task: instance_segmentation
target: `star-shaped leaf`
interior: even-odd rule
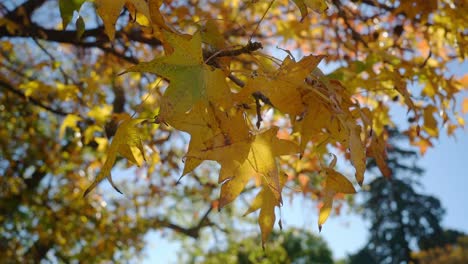
[[[298,148],[296,144],[290,141],[278,139],[276,136],[278,128],[274,127],[260,134],[253,136],[246,140],[216,148],[199,151],[194,151],[190,156],[204,160],[214,160],[221,164],[221,168],[219,181],[223,183],[221,190],[220,204],[220,208],[231,202],[241,193],[248,181],[254,177],[260,182],[269,187],[274,195],[277,201],[281,200],[280,184],[277,161],[277,156],[288,155],[298,153]]]
[[[129,68],[126,72],[148,72],[156,74],[170,81],[170,85],[165,92],[161,101],[160,112],[159,116],[161,120],[170,124],[176,115],[184,114],[189,111],[195,105],[200,102],[210,102],[225,109],[231,107],[231,94],[224,73],[218,69],[214,69],[210,66],[204,63],[203,59],[201,43],[201,34],[198,32],[189,39],[185,36],[181,36],[173,33],[165,32],[164,34],[165,38],[174,49],[173,53],[167,56],[160,57],[148,62],[144,62]]]
[[[191,137],[184,168],[183,175],[187,174],[197,167],[203,160],[191,156],[193,152],[222,147],[234,143],[248,140],[250,136],[250,132],[242,113],[235,109],[230,109],[223,111],[211,103],[201,102],[194,106],[189,113],[174,117],[172,124],[175,128],[189,133]]]

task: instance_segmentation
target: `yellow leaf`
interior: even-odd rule
[[[436,111],[437,113],[437,108],[431,105],[430,105],[424,108],[423,116],[424,118],[424,123],[423,130],[427,132],[429,136],[434,137],[438,137],[439,132],[437,126],[437,121],[433,115]]]
[[[95,134],[95,132],[99,132],[103,131],[103,128],[97,125],[90,125],[92,126],[87,127],[84,133],[84,141],[85,145],[89,144],[94,138]]]
[[[258,221],[261,230],[262,236],[262,246],[267,241],[268,237],[272,230],[275,222],[275,213],[274,211],[276,206],[281,206],[281,202],[276,199],[275,195],[268,186],[263,186],[262,190],[258,193],[251,205],[244,215],[244,216],[249,214],[260,209],[261,209]],[[280,181],[280,188],[282,189],[287,179],[287,175],[283,174],[279,177]]]
[[[326,193],[321,207],[320,209],[318,223],[319,231],[321,231],[323,223],[324,224],[325,223],[329,216],[330,215],[333,204],[333,197],[335,193],[332,191]]]
[[[146,18],[150,19],[150,15],[148,5],[144,0],[95,0],[97,12],[103,21],[106,33],[110,40],[113,41],[115,36],[115,25],[118,18],[125,4],[127,4],[127,6],[134,17],[136,12],[143,14]]]
[[[301,153],[303,153],[307,144],[312,138],[314,135],[323,134],[322,129],[330,125],[332,120],[333,116],[331,112],[327,106],[318,98],[313,96],[307,97],[306,109],[303,117],[301,121],[296,122],[294,126],[294,130],[300,133],[301,137],[300,141],[300,145]]]
[[[126,0],[95,0],[97,12],[103,21],[106,33],[110,40],[113,41],[115,33],[115,25],[116,21],[120,14]]]
[[[339,193],[351,194],[356,193],[354,186],[352,184],[345,176],[331,168],[324,168],[325,173],[326,177],[325,182],[325,188],[326,190],[330,190],[334,192]]]
[[[210,103],[206,104],[202,102],[195,105],[189,113],[179,115],[172,120],[172,125],[176,128],[190,134],[191,136],[184,169],[182,176],[190,172],[198,166],[203,160],[191,157],[193,152],[216,148],[242,141],[248,140],[250,136],[248,127],[241,112],[235,110],[229,111],[222,111]]]
[[[346,123],[349,130],[349,141],[350,155],[351,161],[356,171],[355,176],[357,181],[359,185],[362,185],[364,178],[364,173],[366,169],[366,150],[364,144],[361,139],[361,126],[356,124],[355,121],[349,120]]]
[[[190,156],[204,160],[214,160],[221,164],[220,181],[224,182],[221,188],[221,195],[219,205],[220,208],[233,201],[242,191],[249,180],[253,177],[260,179],[262,183],[270,188],[276,200],[280,202],[281,198],[278,167],[276,157],[298,153],[297,145],[290,141],[277,139],[276,134],[279,128],[275,127],[262,133],[240,142],[229,144],[216,148],[192,152]]]
[[[99,124],[104,124],[108,121],[111,116],[112,112],[112,105],[101,105],[99,106],[95,106],[89,110],[87,116],[93,119]]]
[[[114,184],[110,173],[116,159],[118,153],[137,165],[141,166],[144,159],[144,150],[137,130],[136,125],[148,119],[127,119],[121,123],[116,132],[107,153],[107,157],[105,162],[99,173],[92,184],[88,187],[84,193],[84,197],[92,190],[105,178],[107,178],[111,184],[117,191],[121,193],[119,189]]]
[[[176,32],[176,31],[166,24],[165,21],[164,16],[161,14],[160,9],[161,6],[163,1],[161,0],[149,0],[148,2],[150,18],[153,26],[153,30],[157,31],[161,31],[163,29],[172,32]]]
[[[211,45],[217,49],[219,50],[225,48],[225,42],[224,37],[220,31],[218,26],[214,20],[208,20],[203,30],[201,31],[203,42]]]
[[[351,194],[356,193],[355,189],[351,182],[342,174],[330,168],[324,168],[323,171],[326,175],[324,191],[325,194],[322,207],[320,208],[318,224],[320,231],[322,226],[328,218],[330,214],[332,208],[334,195],[337,193]]]
[[[317,56],[311,55],[304,58],[298,62],[294,62],[290,57],[286,57],[279,69],[273,73],[263,73],[264,76],[261,75],[248,81],[246,85],[236,96],[236,101],[246,102],[253,101],[252,94],[259,92],[268,98],[274,107],[281,111],[281,112],[293,115],[301,115],[304,111],[303,96],[306,91],[303,87],[305,78],[315,69],[324,56]]]
[[[79,131],[79,129],[77,126],[77,122],[81,121],[82,119],[82,118],[78,116],[73,114],[68,114],[62,123],[60,127],[59,134],[59,138],[62,139],[64,135],[66,128],[69,127],[73,129],[75,131]]]

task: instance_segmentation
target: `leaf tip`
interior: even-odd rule
[[[360,179],[357,181],[358,185],[362,187],[363,181],[363,179]],[[355,190],[355,192],[356,192],[356,191]]]
[[[82,197],[84,198],[94,189],[97,184],[95,180],[85,191],[86,192],[84,192]]]
[[[182,179],[185,175],[184,173],[183,175],[181,175],[175,184],[175,185],[179,185]]]
[[[111,176],[109,175],[107,178],[112,187],[118,192],[123,195],[123,192],[121,191],[120,190],[114,183]]]

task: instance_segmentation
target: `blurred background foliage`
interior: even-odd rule
[[[253,220],[239,216],[246,203],[241,202],[214,214],[218,192],[214,163],[207,163],[179,182],[187,136],[166,126],[143,126],[141,130],[148,162],[144,168],[134,168],[125,160],[119,160],[113,176],[124,195],[116,194],[106,182],[84,200],[83,192],[103,163],[106,149],[115,132],[119,115],[131,115],[136,112],[143,117],[153,117],[160,97],[166,86],[153,76],[136,73],[115,77],[128,66],[162,54],[161,42],[152,33],[137,26],[128,10],[124,9],[118,21],[115,40],[110,42],[91,2],[42,0],[7,0],[0,3],[0,246],[1,263],[81,263],[122,262],[137,259],[146,243],[144,236],[151,230],[161,231],[171,239],[181,239],[190,248],[182,252],[184,261],[208,263],[222,262],[263,263],[332,263],[332,252],[323,241],[309,230],[287,229],[276,232],[265,252],[259,246],[259,230],[237,237],[243,226],[251,226]],[[405,100],[395,90],[393,96],[381,92],[402,83],[412,83],[419,111],[426,113],[419,134],[416,117],[409,117],[410,124],[405,133],[421,153],[432,145],[430,138],[439,134],[438,126],[442,121],[449,135],[464,122],[457,111],[451,111],[456,93],[467,85],[467,79],[448,75],[448,65],[467,57],[466,3],[462,1],[359,1],[333,0],[324,14],[310,14],[300,23],[300,13],[290,1],[278,1],[254,37],[270,50],[279,45],[300,55],[311,53],[328,55],[324,62],[335,67],[330,76],[343,82],[360,96],[362,87],[368,87],[377,99],[373,101],[364,92],[360,98],[378,109],[377,122],[393,126],[389,113],[390,105],[403,104]],[[363,195],[365,202],[352,205],[373,223],[369,243],[358,253],[350,257],[350,263],[392,263],[417,260],[423,263],[465,263],[467,254],[466,235],[440,227],[443,210],[437,199],[415,191],[420,168],[399,161],[417,157],[414,152],[394,147],[388,158],[396,176],[391,180],[376,177]],[[219,28],[227,42],[235,45],[246,43],[270,3],[263,1],[165,1],[162,9],[168,23],[182,29],[196,29],[193,20],[220,19]],[[319,160],[313,156],[307,156],[289,172],[290,187],[285,196],[303,195],[316,200],[321,196],[317,176]],[[63,23],[60,8],[65,3],[74,6],[67,14],[70,23]],[[241,57],[232,60],[232,69],[239,69],[250,62]],[[224,240],[223,247],[211,247],[216,236]],[[427,102],[434,102],[438,111],[426,107]],[[433,112],[442,113],[434,119]],[[304,210],[316,211],[313,206]]]

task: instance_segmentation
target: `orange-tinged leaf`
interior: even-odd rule
[[[96,177],[92,184],[88,187],[84,193],[85,196],[96,187],[98,183],[107,178],[113,187],[119,192],[120,191],[114,184],[110,173],[116,159],[118,153],[137,165],[141,166],[144,159],[144,150],[137,130],[136,125],[148,119],[127,119],[121,123],[116,132],[107,153],[107,157],[105,162],[99,173]]]
[[[468,113],[468,98],[464,98],[462,104],[462,113],[464,114]]]
[[[409,108],[409,109],[414,111],[415,115],[417,113],[416,108],[416,107],[406,86],[406,83],[403,82],[401,78],[401,76],[395,75],[394,78],[395,85],[394,87],[403,97],[406,104]]]
[[[96,8],[99,15],[103,21],[106,33],[110,40],[113,41],[115,34],[115,24],[118,17],[124,5],[125,0],[95,0]]]
[[[383,176],[387,177],[385,178],[390,178],[392,174],[392,170],[388,167],[387,161],[386,146],[386,142],[384,137],[385,133],[383,133],[379,136],[374,136],[372,139],[371,144],[369,150],[369,156],[375,159],[377,165],[379,169]]]
[[[246,85],[236,96],[236,101],[245,102],[253,101],[252,94],[259,92],[268,98],[274,107],[281,111],[281,112],[293,115],[301,115],[304,111],[304,105],[302,101],[303,95],[305,91],[303,87],[305,78],[315,69],[324,56],[318,56],[310,55],[295,63],[290,57],[286,57],[281,66],[275,73],[265,73],[255,78],[249,80]]]

